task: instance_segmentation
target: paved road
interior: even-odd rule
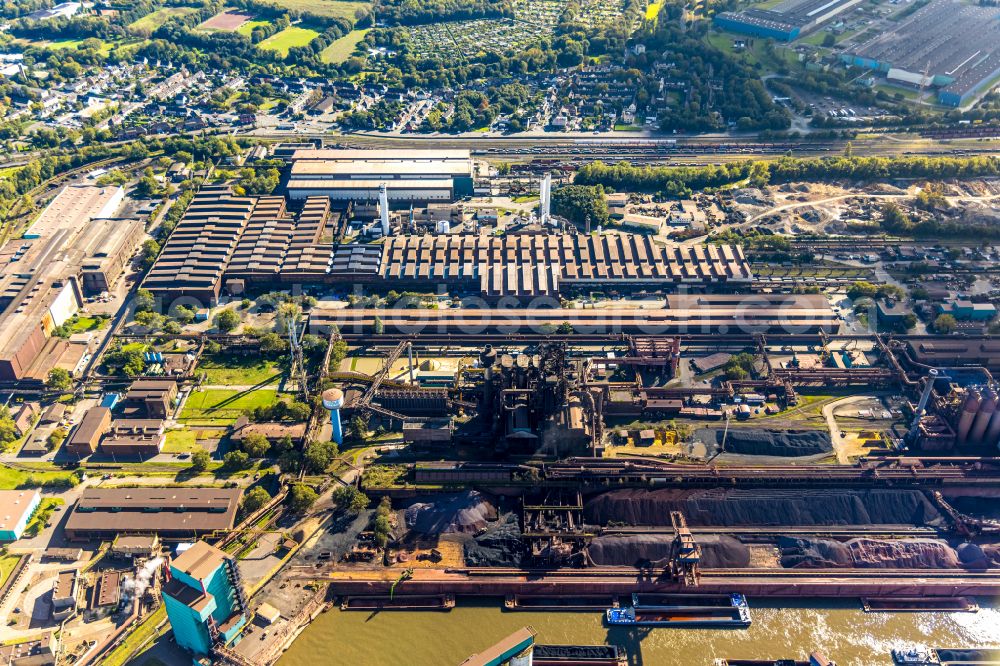
[[[838,463],[843,464],[848,464],[847,453],[844,449],[846,438],[841,436],[842,429],[838,426],[833,412],[839,407],[871,399],[878,399],[879,395],[855,395],[825,405],[822,409],[822,413],[827,423],[830,433],[835,453],[837,454]]]

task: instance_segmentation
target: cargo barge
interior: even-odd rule
[[[343,598],[340,607],[344,611],[356,610],[361,611],[417,610],[437,610],[444,611],[451,610],[455,605],[455,596],[450,594],[443,595],[421,596],[349,596]]]
[[[586,611],[600,610],[619,607],[618,597],[614,595],[574,596],[557,596],[512,594],[505,597],[504,610],[513,611]]]
[[[769,660],[751,659],[718,659],[714,662],[714,666],[836,666],[836,663],[828,658],[820,652],[817,651],[810,654],[808,660],[784,659]]]
[[[891,653],[895,666],[1000,666],[1000,649],[948,648],[911,648],[907,649],[894,649]]]
[[[642,595],[634,594],[633,605],[625,608],[608,608],[604,614],[607,626],[693,627],[717,627],[748,628],[751,623],[750,613],[745,597],[741,594],[731,594],[726,597],[704,597],[680,595]],[[657,601],[656,605],[650,605],[648,601]]]
[[[977,612],[981,609],[976,601],[965,597],[888,597],[863,597],[862,606],[865,612]]]
[[[627,660],[623,650],[615,645],[550,645],[536,644],[532,651],[532,666],[626,666]]]

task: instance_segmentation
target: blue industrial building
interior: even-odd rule
[[[713,21],[719,29],[764,38],[772,38],[778,41],[790,42],[818,28],[833,17],[858,4],[862,0],[787,0],[772,8],[768,9],[754,7],[741,12],[724,12],[717,15]]]
[[[874,36],[851,52],[842,55],[841,59],[849,65],[882,73],[888,81],[920,89],[931,87],[937,90],[938,102],[943,105],[957,107],[971,103],[1000,77],[1000,8],[967,4],[957,0],[932,0],[890,30]]]
[[[28,523],[40,504],[40,493],[36,490],[9,490],[0,492],[0,542],[14,542],[23,535]]]
[[[216,643],[227,645],[236,640],[247,621],[247,602],[237,564],[227,553],[200,540],[173,560],[168,568],[168,580],[162,588],[164,604],[177,644],[196,655],[209,655]]]

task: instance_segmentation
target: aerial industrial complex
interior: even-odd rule
[[[6,302],[0,386],[9,394],[9,472],[21,487],[2,493],[2,538],[14,558],[0,614],[12,627],[45,626],[51,636],[17,644],[41,663],[92,664],[144,651],[132,641],[156,625],[168,633],[149,639],[166,663],[273,665],[322,611],[451,610],[469,597],[492,599],[506,611],[599,613],[605,628],[753,630],[759,598],[857,599],[858,612],[977,611],[977,598],[1000,592],[1000,532],[994,493],[1000,482],[1000,346],[991,338],[1000,296],[990,277],[1000,251],[982,244],[937,248],[904,237],[843,235],[885,221],[891,201],[920,225],[931,221],[919,193],[943,191],[936,207],[991,215],[1000,186],[990,175],[960,185],[902,179],[873,186],[824,182],[748,183],[670,198],[571,184],[547,167],[499,167],[465,149],[375,150],[278,146],[254,153],[278,174],[273,192],[225,176],[179,187],[176,204],[141,219],[127,189],[80,182],[66,186],[3,249]],[[527,628],[487,640],[469,664],[497,664],[530,654],[537,664],[621,664],[633,648],[610,631],[594,645],[540,645],[539,633]],[[527,181],[539,196],[494,193]],[[177,225],[164,237],[155,228],[168,214]],[[835,6],[797,9],[818,19]],[[816,648],[810,664],[833,663]]]
[[[872,38],[844,56],[845,61],[854,65],[884,72],[889,80],[901,82],[917,87],[932,86],[939,89],[938,97],[941,104],[955,107],[964,106],[978,95],[1000,75],[1000,9],[994,6],[970,5],[952,0],[932,0],[901,21],[895,28]]]
[[[11,0],[0,4],[0,666],[1000,666],[1000,0],[615,0],[289,0],[229,2]]]

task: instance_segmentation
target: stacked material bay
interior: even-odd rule
[[[865,490],[831,489],[813,490],[669,489],[650,490],[623,489],[606,492],[587,501],[584,510],[586,522],[599,525],[616,524],[651,526],[670,526],[670,511],[681,511],[691,526],[729,526],[890,525],[916,525],[941,526],[945,521],[935,506],[918,490],[869,489]]]

